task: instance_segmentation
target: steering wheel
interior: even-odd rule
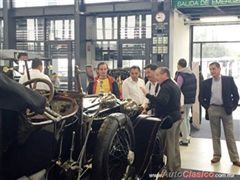
[[[32,79],[23,83],[24,86],[28,86],[33,90],[38,92],[43,96],[47,98],[48,102],[51,102],[52,98],[53,100],[54,93],[54,89],[53,84],[49,81],[45,79],[39,78],[34,78],[36,79]],[[42,83],[46,85],[47,89],[38,89],[37,86],[38,83]]]
[[[23,83],[24,86],[28,86],[29,87],[34,91],[36,91],[43,96],[47,98],[48,102],[51,102],[53,98],[54,94],[54,91],[53,84],[49,81],[45,79],[39,78],[35,78],[33,79],[32,79]],[[44,115],[38,115],[34,112],[33,112],[28,109],[27,108],[26,115],[27,117],[31,119],[35,117],[38,119],[45,119]],[[46,89],[38,89],[37,86],[38,83],[44,83],[42,84],[46,85]]]

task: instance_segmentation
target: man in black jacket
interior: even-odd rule
[[[214,154],[213,155],[212,163],[216,163],[220,161],[221,155],[221,145],[220,141],[221,131],[221,120],[223,125],[228,150],[230,158],[233,164],[240,167],[239,157],[233,132],[233,124],[232,113],[237,107],[239,99],[238,89],[237,88],[232,77],[224,76],[221,75],[221,71],[220,64],[216,62],[212,62],[209,66],[210,71],[213,78],[208,79],[202,82],[202,83],[199,95],[199,100],[201,104],[207,111],[210,122],[211,131],[212,135],[213,147]]]
[[[167,157],[167,164],[166,166],[168,171],[179,171],[181,167],[180,153],[179,146],[179,138],[181,118],[180,107],[180,99],[181,93],[179,88],[174,81],[170,79],[170,73],[168,68],[164,67],[159,67],[156,71],[156,78],[161,87],[159,92],[157,96],[151,95],[147,92],[147,90],[142,88],[142,90],[150,102],[150,106],[155,109],[155,116],[161,118],[169,117],[173,124],[171,128],[166,130],[159,130],[160,136],[163,142],[163,149],[164,153]]]

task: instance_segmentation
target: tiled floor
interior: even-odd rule
[[[215,164],[211,164],[211,161],[213,153],[212,147],[212,143],[211,139],[196,138],[192,138],[190,143],[188,147],[186,147],[180,146],[181,155],[182,167],[184,169],[189,169],[207,171],[211,171],[223,173],[237,174],[240,175],[240,168],[232,165],[232,163],[230,160],[227,149],[225,140],[221,140],[222,152],[222,157],[220,162]],[[240,141],[237,141],[237,145],[239,154],[240,154]]]

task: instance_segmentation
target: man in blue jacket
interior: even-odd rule
[[[203,80],[201,87],[199,95],[199,100],[201,104],[206,110],[210,123],[213,145],[213,158],[210,163],[216,163],[220,161],[221,157],[221,144],[220,140],[221,132],[221,120],[223,125],[228,150],[230,158],[234,165],[240,167],[240,163],[235,140],[233,132],[233,123],[232,112],[236,109],[238,105],[239,97],[238,90],[232,77],[226,76],[221,75],[221,68],[219,63],[214,62],[209,65],[210,72],[213,77],[204,81]]]

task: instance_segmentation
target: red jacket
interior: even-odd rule
[[[108,75],[107,77],[109,81],[110,87],[111,92],[116,95],[117,98],[120,98],[120,94],[119,90],[118,85],[114,79],[110,76]],[[96,90],[97,84],[99,77],[98,75],[94,80],[94,81],[89,83],[87,90],[88,90],[88,94],[96,94]]]

